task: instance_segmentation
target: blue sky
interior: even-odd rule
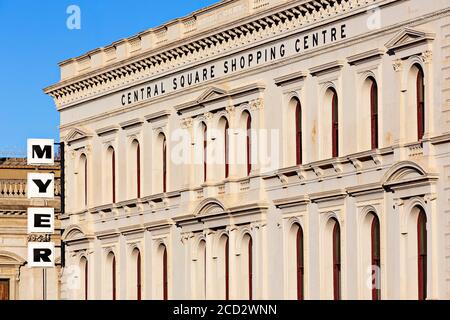
[[[53,138],[59,142],[59,117],[52,100],[42,92],[43,88],[55,83],[59,80],[59,69],[57,63],[66,59],[80,55],[92,49],[106,45],[144,30],[161,24],[174,18],[185,16],[191,12],[217,2],[217,0],[130,0],[126,1],[112,0],[43,0],[39,1],[7,0],[0,0],[0,132],[0,156],[26,156],[26,138]],[[69,30],[66,26],[66,21],[69,16],[66,12],[68,5],[78,5],[81,10],[81,30]]]

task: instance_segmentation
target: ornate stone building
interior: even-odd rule
[[[420,0],[225,0],[192,14],[60,63],[61,82],[44,89],[54,100],[61,117],[61,136],[66,144],[66,211],[61,217],[67,249],[66,264],[80,269],[79,287],[73,286],[69,272],[63,271],[61,298],[83,299],[450,299],[450,224],[449,220],[450,154],[450,8],[447,0],[424,1]]]
[[[59,161],[53,166],[27,166],[27,158],[0,158],[0,300],[26,300],[59,299],[60,248],[58,247],[55,255],[58,259],[56,268],[47,269],[44,273],[43,268],[31,268],[27,265],[28,255],[27,246],[28,242],[27,225],[27,207],[54,207],[57,215],[60,211],[60,172]],[[36,171],[46,173],[54,172],[55,176],[55,198],[51,200],[27,199],[27,173]],[[60,246],[60,222],[55,221],[55,235],[51,237],[56,246]]]

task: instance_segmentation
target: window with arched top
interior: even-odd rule
[[[141,194],[141,152],[140,145],[139,141],[136,139],[132,141],[129,160],[130,160],[129,167],[129,193],[128,195],[132,198],[140,198]]]
[[[116,290],[117,284],[117,277],[116,264],[116,260],[115,255],[113,255],[112,260],[112,271],[111,269],[112,275],[112,280],[111,278],[112,286],[112,299],[115,300],[116,300],[117,288]]]
[[[89,290],[89,266],[88,261],[86,257],[82,257],[80,260],[81,277],[82,289],[82,295],[81,295],[84,300],[88,300],[89,294],[88,296]]]
[[[332,157],[338,157],[339,155],[339,120],[338,111],[339,113],[338,106],[338,96],[335,90],[331,88],[332,96],[331,100],[332,118],[331,128],[332,134]]]
[[[105,291],[105,297],[108,299],[116,300],[117,296],[116,293],[117,289],[117,279],[116,260],[115,255],[113,252],[109,252],[106,257],[105,271],[104,278],[105,284],[103,287]]]
[[[381,286],[380,288],[381,281],[380,276],[381,278],[381,270],[380,235],[380,225],[379,220],[376,214],[372,213],[373,219],[372,217],[371,230],[371,250],[372,276],[372,300],[381,300]]]
[[[246,175],[250,175],[252,168],[251,147],[252,149],[251,142],[251,141],[252,119],[250,114],[248,111],[244,111],[242,115],[243,115],[243,119],[245,124],[246,136],[245,148],[246,162]]]
[[[207,285],[206,276],[206,240],[201,240],[198,245],[196,265],[197,272],[196,273],[196,293],[197,299],[206,299],[206,289]]]
[[[167,249],[164,245],[163,247],[163,262],[162,264],[163,268],[162,272],[163,276],[163,300],[168,300],[168,268],[167,253]]]
[[[414,67],[417,68],[416,85],[416,90],[417,112],[417,130],[418,140],[424,139],[423,138],[425,130],[425,91],[424,78],[424,74],[423,70],[421,66],[415,63]]]
[[[242,285],[242,290],[240,290],[240,295],[242,299],[246,299],[253,300],[253,240],[250,234],[246,233],[243,237],[241,243],[240,266],[240,282]]]
[[[304,300],[304,254],[303,231],[300,225],[297,225],[298,228],[296,234],[295,242],[296,264],[297,296],[297,300]]]
[[[165,135],[163,135],[162,139],[162,163],[163,179],[162,183],[163,187],[163,192],[166,192],[167,190],[167,143]]]
[[[332,247],[333,279],[333,294],[334,300],[341,300],[341,235],[339,223],[335,218],[334,223],[332,235]]]
[[[140,251],[136,249],[137,250],[136,257],[136,298],[137,300],[141,300],[142,296],[142,272],[141,259],[141,255]]]
[[[140,153],[140,145],[138,142],[136,149],[136,167],[137,185],[137,198],[140,198],[141,192],[141,172]]]
[[[207,146],[207,125],[204,123],[202,123],[203,142],[203,181],[206,182],[207,180],[207,160],[208,162],[207,155],[207,151],[208,153]]]
[[[249,294],[249,300],[252,300],[253,298],[253,241],[251,236],[248,243],[248,270]]]
[[[418,257],[417,261],[418,265],[418,300],[426,300],[427,296],[427,231],[426,226],[427,220],[426,215],[422,207],[420,209],[417,220],[417,241]]]
[[[302,110],[300,101],[298,99],[294,99],[296,100],[295,115],[295,128],[296,132],[295,136],[296,140],[296,164],[298,165],[302,164]]]
[[[117,202],[116,201],[116,166],[115,151],[114,149],[111,145],[107,150],[107,163],[106,168],[107,184],[105,185],[109,186],[110,193],[109,192],[108,199],[113,203]]]
[[[78,187],[79,193],[78,191],[79,199],[79,205],[82,209],[83,208],[87,207],[88,203],[88,164],[87,157],[85,154],[81,154],[79,162],[78,183]]]
[[[227,119],[225,119],[224,136],[224,152],[225,170],[225,178],[228,178],[229,176],[229,139],[228,134],[229,128],[229,124]]]
[[[230,238],[226,237],[225,250],[225,299],[228,300],[229,300],[229,239]]]
[[[369,79],[370,83],[370,111],[371,127],[370,125],[371,131],[371,148],[373,149],[377,149],[379,145],[378,142],[378,87],[376,82],[374,78],[370,77]]]

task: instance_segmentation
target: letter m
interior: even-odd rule
[[[42,149],[40,145],[33,145],[32,148],[32,158],[37,158],[41,159],[45,157],[47,159],[51,159],[52,153],[52,149],[50,145],[45,145]]]

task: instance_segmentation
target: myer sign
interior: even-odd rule
[[[50,239],[50,235],[54,233],[54,225],[55,217],[53,208],[36,208],[32,207],[27,209],[28,229],[28,235],[39,234],[43,234],[47,235],[42,239]],[[29,199],[37,198],[44,199],[54,199],[54,174],[50,173],[28,173],[27,180],[27,194]],[[54,140],[50,139],[28,139],[27,162],[30,165],[50,165],[54,164]],[[54,253],[55,249],[54,243],[50,242],[28,242],[28,263],[29,267],[54,267],[55,257]]]

